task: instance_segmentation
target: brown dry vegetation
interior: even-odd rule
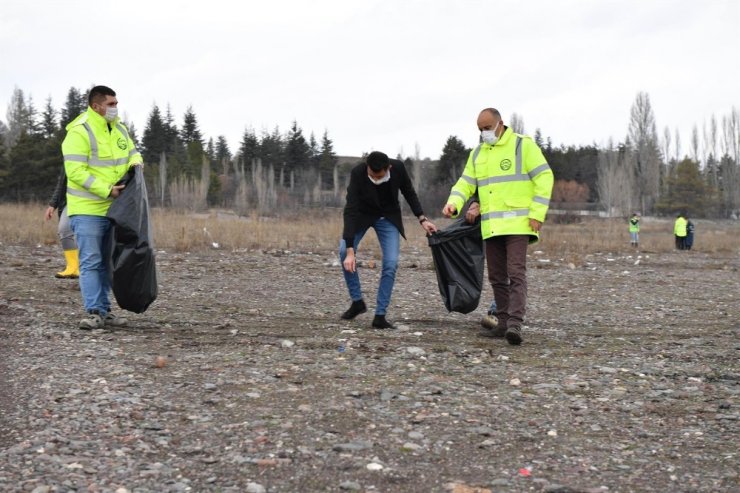
[[[311,208],[300,214],[281,215],[276,217],[239,216],[229,211],[214,211],[202,214],[182,213],[165,209],[153,209],[154,236],[157,248],[174,251],[198,251],[216,248],[228,250],[243,249],[290,249],[302,251],[317,251],[336,248],[342,231],[342,210],[337,208]],[[579,265],[580,255],[601,252],[631,252],[626,222],[619,219],[589,219],[577,224],[546,224],[541,240],[535,248],[550,256],[557,256]],[[50,245],[56,243],[56,218],[48,222],[43,221],[44,206],[39,204],[0,204],[0,237],[4,243],[30,246],[40,244]],[[740,224],[735,222],[703,220],[694,220],[697,226],[695,249],[706,253],[717,254],[737,254],[740,250]],[[673,250],[673,219],[643,218],[640,250],[646,252],[669,252]],[[414,218],[406,218],[408,243],[404,247],[425,248],[426,241]],[[369,235],[366,247],[375,248],[374,235]],[[449,223],[447,219],[435,219],[440,228]]]

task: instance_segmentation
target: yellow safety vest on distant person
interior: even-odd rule
[[[111,189],[127,172],[131,165],[144,163],[125,126],[117,118],[110,124],[89,106],[87,111],[81,114],[66,127],[68,132],[62,144],[62,150],[67,181],[67,200],[68,216],[83,215],[105,216],[113,200],[110,196]]]
[[[453,187],[447,202],[455,205],[458,215],[469,198],[477,192],[480,201],[481,229],[483,239],[505,235],[530,235],[530,242],[536,242],[539,235],[530,228],[529,219],[544,222],[549,206],[554,180],[553,174],[540,149],[531,138],[514,133],[510,128],[506,127],[498,142],[493,145],[483,143],[471,152],[462,175]]]
[[[676,219],[674,226],[674,235],[679,237],[683,237],[687,236],[687,221],[684,217],[680,217]]]
[[[639,232],[640,228],[638,219],[632,218],[629,222],[629,232],[631,233],[635,233]]]

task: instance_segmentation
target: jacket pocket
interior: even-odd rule
[[[531,201],[526,199],[516,198],[518,199],[504,199],[504,203],[507,209],[525,209],[529,208]]]

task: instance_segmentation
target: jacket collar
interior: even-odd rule
[[[87,121],[91,126],[96,127],[100,129],[107,129],[109,124],[105,118],[88,106],[87,111]],[[119,121],[120,121],[120,117],[117,116],[115,120],[110,123],[110,128],[115,128]]]
[[[503,146],[507,145],[509,141],[515,133],[508,127],[504,126],[504,131],[497,142],[493,145],[483,143],[484,147],[492,148],[496,146]]]

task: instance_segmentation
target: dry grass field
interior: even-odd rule
[[[280,249],[303,251],[323,251],[337,248],[342,229],[342,210],[335,208],[309,209],[301,214],[282,214],[276,217],[238,216],[229,211],[213,211],[207,214],[180,213],[172,210],[155,209],[153,213],[154,237],[157,248],[177,252],[217,249],[227,250]],[[540,242],[535,248],[550,256],[561,257],[578,265],[581,255],[602,252],[626,253],[631,251],[626,221],[619,219],[587,219],[580,223],[566,225],[547,223]],[[0,204],[0,242],[17,245],[51,245],[56,243],[56,219],[45,223],[42,216],[45,205],[37,204]],[[725,255],[740,253],[740,222],[695,219],[697,229],[694,249],[705,253]],[[669,218],[644,218],[642,224],[640,251],[655,253],[673,251],[673,221]],[[417,227],[413,217],[405,220],[408,241],[401,248],[423,249],[427,244],[421,230]],[[375,248],[377,244],[372,233],[364,243],[365,247]],[[451,221],[443,218],[435,218],[438,227],[443,227]]]

